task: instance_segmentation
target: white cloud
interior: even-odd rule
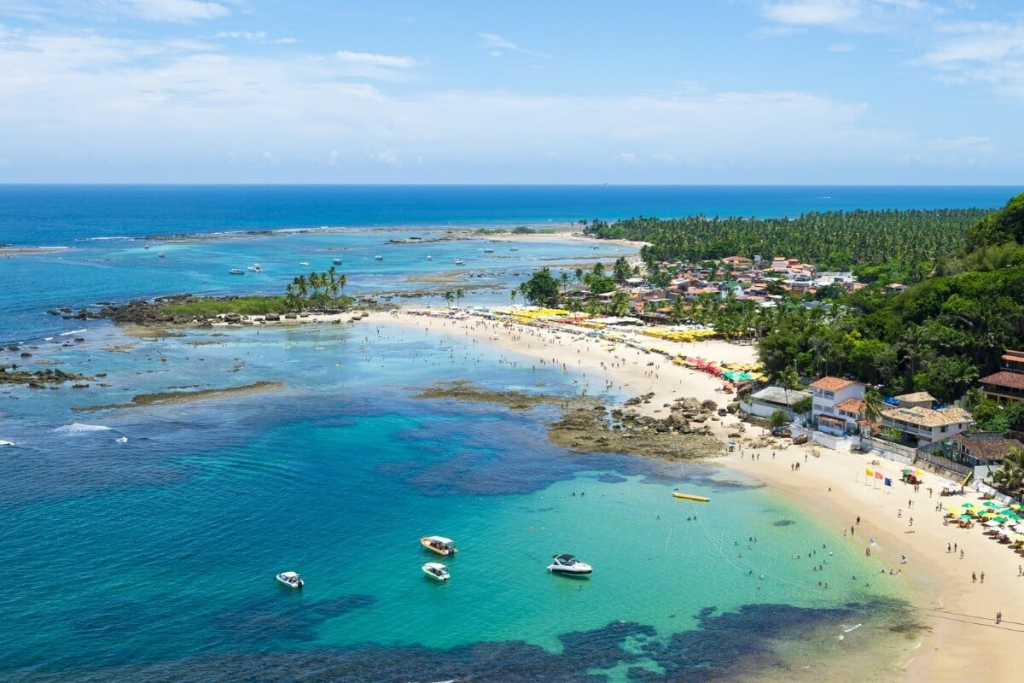
[[[941,151],[960,151],[981,152],[994,150],[994,146],[990,138],[981,136],[971,136],[954,139],[934,139],[926,143],[929,149]]]
[[[886,130],[867,119],[867,106],[798,91],[736,92],[601,93],[593,96],[538,95],[513,92],[380,88],[352,75],[354,68],[404,70],[405,57],[349,61],[326,55],[290,53],[273,57],[215,51],[197,43],[147,42],[105,38],[99,35],[63,36],[8,31],[0,42],[0,129],[20,132],[5,139],[3,154],[12,163],[0,169],[0,182],[83,180],[118,182],[220,181],[351,182],[598,182],[665,181],[665,164],[672,163],[675,182],[794,182],[823,179],[852,182],[883,179],[870,171],[890,168],[892,157],[915,154],[948,156],[956,152],[928,146],[907,130]]]
[[[490,56],[499,57],[507,51],[515,52],[541,58],[547,59],[551,56],[545,54],[524,48],[517,44],[497,34],[482,32],[476,35],[482,40],[481,46],[487,51]]]
[[[229,15],[231,11],[223,5],[213,2],[205,2],[197,0],[113,0],[110,4],[116,5],[146,20],[160,22],[188,23],[196,20],[213,19]]]
[[[371,159],[380,163],[392,166],[397,166],[401,163],[397,153],[392,150],[386,150],[370,154]]]
[[[936,70],[940,81],[950,84],[966,84],[976,82],[990,85],[997,94],[1024,100],[1024,22],[1008,24],[991,22],[958,22],[945,24],[940,27],[941,37],[933,48],[916,59],[912,60],[911,64]]]
[[[839,24],[849,21],[859,16],[861,12],[860,3],[856,0],[799,0],[790,2],[780,2],[769,4],[763,7],[762,11],[765,17],[772,21],[784,24],[804,26],[819,26]]]
[[[230,31],[222,31],[217,33],[214,37],[219,38],[243,39],[249,41],[256,41],[261,42],[266,39],[266,32]]]
[[[344,50],[336,53],[335,56],[340,61],[351,64],[378,67],[407,69],[416,66],[417,62],[413,59],[408,57],[402,57],[379,54],[355,52]]]

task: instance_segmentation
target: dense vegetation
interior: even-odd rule
[[[726,218],[698,216],[664,220],[656,218],[639,217],[608,223],[596,219],[585,226],[585,233],[598,237],[638,240],[650,243],[640,253],[647,264],[662,261],[699,261],[736,255],[748,258],[759,255],[766,259],[783,256],[813,263],[821,270],[847,270],[869,265],[876,270],[863,272],[862,279],[913,282],[922,280],[929,274],[935,261],[956,252],[965,246],[965,235],[969,227],[985,215],[986,211],[979,209],[945,209],[925,211],[866,211],[810,213],[794,218],[761,219],[736,217]],[[888,266],[882,273],[876,269],[882,264]],[[1006,230],[1001,224],[992,231]]]
[[[190,300],[186,303],[169,304],[164,308],[165,312],[174,315],[205,317],[212,317],[223,314],[234,313],[241,315],[251,315],[282,314],[288,311],[288,307],[283,296],[248,296],[229,298],[203,298]]]

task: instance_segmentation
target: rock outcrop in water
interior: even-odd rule
[[[93,378],[75,373],[69,373],[58,369],[50,368],[34,371],[20,370],[14,365],[0,366],[0,385],[27,385],[31,388],[43,388],[48,385],[57,385],[69,382],[75,382],[77,387],[81,387],[83,382],[93,380]]]

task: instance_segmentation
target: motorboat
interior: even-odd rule
[[[553,556],[553,561],[547,568],[550,572],[568,575],[587,575],[592,573],[593,569],[591,565],[580,561],[570,554],[561,554]]]
[[[159,252],[158,255],[159,258],[165,258],[165,254],[163,252]]]
[[[427,255],[426,258],[427,261],[432,261],[433,259],[432,255]]]
[[[450,578],[450,573],[447,567],[441,563],[429,562],[421,566],[422,571],[429,577],[441,582],[447,582]]]
[[[309,262],[305,261],[299,263],[299,265],[304,266],[308,266],[310,265]]]
[[[262,268],[260,264],[256,263],[248,267],[248,270],[253,272],[260,273],[262,272]]]
[[[453,262],[457,265],[464,265],[465,263],[463,259],[459,258],[455,258]]]
[[[446,556],[454,556],[458,551],[453,540],[444,537],[436,536],[428,536],[420,539],[421,545],[425,548],[439,554]]]
[[[486,253],[493,253],[494,250],[491,248],[487,248],[483,250],[485,254]]]
[[[333,264],[336,265],[342,265],[342,259],[340,258],[334,258],[333,260]]]
[[[291,571],[287,571],[279,574],[275,577],[277,581],[291,588],[301,589],[304,585],[304,582],[298,573]]]
[[[380,261],[384,259],[383,258],[382,255],[378,254],[376,254],[374,258],[374,260]]]
[[[230,274],[235,275],[244,275],[245,271],[240,268],[231,268],[229,271]]]

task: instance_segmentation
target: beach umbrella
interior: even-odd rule
[[[976,507],[974,504],[970,503],[965,503],[961,504],[961,508],[970,509]]]
[[[960,517],[960,519],[967,520],[971,520],[972,518],[970,514],[961,514]]]
[[[1012,504],[1010,504],[1009,507],[1015,510],[1019,510],[1021,509],[1021,505],[1016,503]]]
[[[999,527],[1000,523],[993,520],[989,520],[985,522],[984,522],[983,526],[989,527],[992,528]]]
[[[903,469],[902,472],[903,475],[911,474],[913,470],[909,469]]]
[[[1008,520],[1008,518],[1002,516],[998,516],[993,518],[993,520],[1000,523],[1001,524],[1003,524],[1010,520]]]
[[[984,508],[985,507],[993,508],[997,508],[1001,507],[1000,504],[991,501],[987,501],[983,503]]]

